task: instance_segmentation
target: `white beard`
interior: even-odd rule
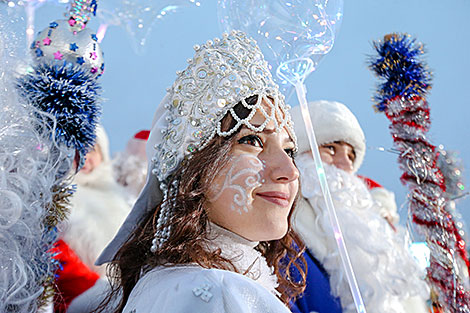
[[[60,235],[84,263],[93,270],[99,273],[103,278],[105,275],[105,266],[98,267],[94,265],[96,259],[104,248],[114,236],[129,212],[130,208],[126,200],[123,196],[123,191],[113,178],[110,163],[102,163],[89,174],[78,173],[75,177],[73,182],[77,184],[77,189],[71,199],[71,206],[69,218],[60,226]]]
[[[141,158],[141,157],[124,152],[119,152],[112,161],[115,180],[122,186],[123,186],[128,194],[129,201],[133,204],[146,183],[147,169],[148,164],[146,160]]]
[[[405,244],[405,230],[399,226],[399,232],[395,233],[385,220],[373,209],[376,205],[363,181],[354,174],[349,174],[333,166],[324,165],[325,171],[336,212],[362,296],[368,312],[373,313],[382,313],[425,312],[425,301],[430,293],[422,278],[424,275],[410,255]],[[324,267],[330,276],[330,284],[333,295],[339,297],[344,313],[356,312],[349,286],[334,237],[326,207],[318,180],[313,160],[309,155],[302,155],[295,161],[301,173],[302,196],[294,213],[293,226],[308,248]]]

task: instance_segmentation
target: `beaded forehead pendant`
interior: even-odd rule
[[[243,125],[257,132],[261,132],[270,121],[274,122],[276,132],[285,128],[297,146],[292,123],[284,97],[279,91],[278,87],[273,81],[268,65],[255,41],[239,31],[233,31],[229,34],[224,34],[222,39],[217,38],[201,46],[195,45],[195,55],[192,59],[188,59],[188,66],[183,72],[177,72],[177,78],[164,100],[160,105],[164,106],[163,116],[156,118],[166,120],[159,129],[161,138],[157,137],[154,156],[151,160],[152,164],[152,173],[156,175],[160,182],[165,183],[167,178],[175,171],[184,157],[189,157],[195,152],[203,149],[215,135],[228,136],[235,132]],[[221,121],[227,114],[231,115],[236,122],[234,127],[226,131],[221,130]],[[239,118],[233,109],[238,102],[250,110],[250,114],[244,118]],[[266,118],[262,125],[255,126],[249,123],[257,111]],[[258,95],[258,102],[252,106],[244,100],[253,95]]]

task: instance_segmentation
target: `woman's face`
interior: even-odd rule
[[[274,132],[275,126],[272,120],[265,128],[263,132],[255,132],[245,127],[240,130],[236,137],[229,161],[217,175],[209,189],[206,206],[211,221],[251,241],[266,241],[279,239],[285,236],[288,229],[288,217],[299,188],[299,173],[293,162],[294,143],[285,129],[278,133]],[[254,125],[261,125],[266,119],[258,111],[250,122]]]

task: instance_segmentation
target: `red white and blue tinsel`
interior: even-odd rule
[[[424,236],[431,251],[430,258],[430,265],[427,270],[427,279],[438,298],[438,302],[444,312],[470,312],[470,292],[467,288],[463,276],[459,274],[457,263],[463,264],[467,273],[469,264],[465,248],[466,244],[451,213],[447,210],[446,182],[443,174],[438,165],[438,150],[428,139],[426,135],[430,126],[430,109],[426,99],[427,93],[431,87],[431,74],[422,58],[424,52],[423,45],[406,34],[391,34],[373,44],[377,54],[371,57],[369,67],[381,81],[374,97],[376,110],[384,113],[391,123],[390,128],[394,143],[394,147],[400,154],[398,161],[403,172],[401,182],[409,187],[409,211],[416,230]]]

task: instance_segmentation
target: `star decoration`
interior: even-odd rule
[[[48,37],[46,37],[46,38],[42,40],[44,45],[47,46],[49,46],[51,43],[51,39]]]
[[[41,49],[37,48],[35,51],[37,57],[39,57],[43,56],[43,51]]]
[[[76,51],[78,48],[77,44],[75,43],[71,43],[69,49],[72,51]]]
[[[91,73],[95,74],[96,73],[98,72],[98,68],[96,67],[92,67],[91,69]]]
[[[76,62],[80,65],[84,64],[85,62],[84,58],[82,57],[77,57],[77,58]]]
[[[76,23],[75,19],[71,18],[68,20],[68,22],[70,26],[74,26]]]
[[[90,52],[90,58],[94,60],[98,59],[97,58],[97,56],[96,52]]]
[[[60,51],[58,51],[53,54],[54,55],[54,59],[58,60],[62,60],[63,56]]]
[[[50,28],[56,28],[58,25],[58,23],[56,22],[51,22],[49,25]]]
[[[96,15],[97,6],[97,2],[96,0],[92,0],[91,5],[90,3],[90,7],[93,9],[93,13],[92,11],[93,15],[97,16]]]
[[[92,34],[91,37],[94,41],[98,41],[98,39],[96,35],[97,34]]]

